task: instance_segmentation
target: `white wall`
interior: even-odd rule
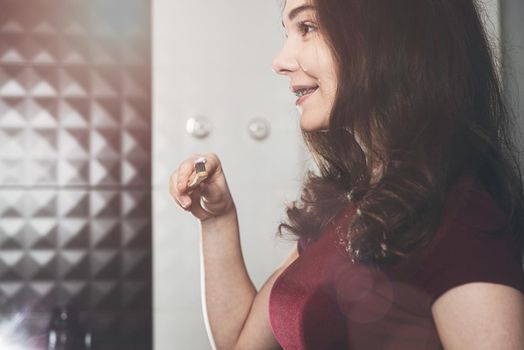
[[[167,183],[169,175],[183,159],[193,152],[215,152],[221,157],[238,210],[244,254],[248,268],[256,285],[260,286],[292,248],[291,244],[275,238],[276,229],[284,210],[284,201],[296,198],[304,166],[304,155],[300,138],[293,96],[289,91],[287,79],[275,75],[271,70],[271,59],[279,50],[284,38],[278,1],[237,0],[196,1],[192,0],[154,0],[153,5],[153,168],[154,291],[155,349],[210,349],[203,322],[200,293],[198,225],[195,219],[178,209],[168,196]],[[196,115],[205,115],[214,129],[206,139],[196,139],[185,131],[186,120]],[[254,117],[264,118],[270,125],[271,133],[265,141],[256,141],[247,134],[248,121]]]

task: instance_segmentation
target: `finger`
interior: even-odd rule
[[[194,171],[194,166],[191,160],[192,159],[187,159],[180,164],[178,171],[177,181],[176,186],[180,193],[184,194],[188,192],[188,180],[191,176]]]
[[[179,172],[175,171],[170,177],[169,186],[169,190],[171,195],[175,201],[178,205],[185,209],[189,208],[192,201],[191,197],[187,194],[183,194],[180,189],[182,186],[179,185]]]

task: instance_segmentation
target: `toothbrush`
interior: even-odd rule
[[[206,158],[202,157],[201,157],[197,159],[193,161],[193,162],[195,169],[195,173],[194,177],[190,181],[188,185],[188,189],[191,191],[195,189],[198,185],[208,177],[208,174],[205,167],[205,163],[207,162]]]

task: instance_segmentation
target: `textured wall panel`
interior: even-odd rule
[[[95,349],[149,349],[152,345],[151,302],[151,194],[150,42],[149,0],[103,0],[83,1],[61,0],[0,0],[0,156],[0,338],[5,338],[4,325],[10,325],[12,341],[43,349],[51,308],[66,303],[78,310],[83,325],[93,332]]]

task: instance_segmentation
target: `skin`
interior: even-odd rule
[[[268,311],[269,294],[275,280],[280,274],[298,255],[295,248],[290,254],[268,279],[258,292],[255,288],[247,272],[241,250],[239,228],[236,209],[219,159],[216,154],[211,153],[203,155],[194,154],[182,163],[170,178],[170,193],[178,205],[198,219],[200,223],[201,256],[203,276],[202,290],[206,324],[210,340],[214,349],[280,349],[279,345],[273,335],[270,325]],[[209,177],[193,191],[188,191],[188,184],[193,175],[193,161],[202,156],[207,158],[206,168]]]
[[[335,99],[337,84],[336,64],[330,49],[319,29],[319,25],[315,17],[314,9],[306,9],[296,13],[291,13],[292,10],[308,4],[303,0],[288,0],[283,12],[283,25],[287,33],[285,42],[281,50],[273,61],[273,69],[276,73],[289,77],[291,90],[293,86],[307,86],[318,85],[318,89],[303,102],[297,106],[300,113],[300,128],[306,131],[322,130],[328,127],[330,113]]]
[[[281,349],[271,331],[268,312],[269,294],[276,279],[298,256],[296,247],[267,280],[258,292],[254,286],[247,272],[241,250],[237,212],[218,156],[212,153],[204,154],[194,154],[184,161],[170,177],[170,193],[178,205],[200,221],[201,256],[203,276],[202,293],[208,333],[214,349]],[[524,297],[520,292],[507,286],[485,283],[470,283],[449,290],[434,302],[432,312],[440,338],[446,349],[524,349]],[[306,99],[299,109],[301,113],[300,127],[305,131],[320,130],[327,128],[337,86],[336,69],[332,54],[320,33],[312,10],[302,11],[292,18],[288,17],[292,10],[307,3],[303,0],[287,0],[283,15],[283,24],[287,32],[287,38],[281,51],[272,62],[276,73],[289,77],[291,85],[319,85],[318,90]],[[209,177],[193,191],[188,191],[188,184],[194,174],[193,161],[203,155],[207,160],[206,167]]]

